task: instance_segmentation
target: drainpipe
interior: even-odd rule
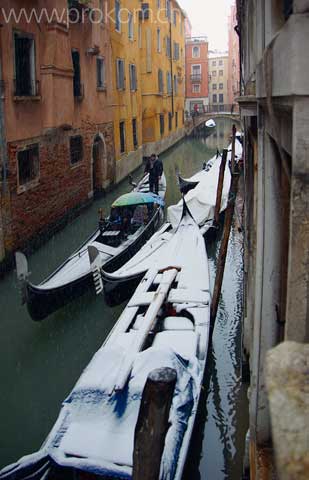
[[[170,67],[171,77],[172,95],[172,115],[174,118],[174,88],[173,69],[173,51],[172,32],[172,20],[170,16]]]

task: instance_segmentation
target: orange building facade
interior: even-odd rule
[[[49,0],[45,2],[25,2],[4,0],[1,12],[0,44],[2,121],[1,126],[1,206],[0,239],[2,254],[30,243],[38,233],[49,233],[73,211],[85,204],[93,197],[95,192],[104,189],[115,180],[115,164],[112,102],[111,67],[111,54],[109,26],[105,18],[91,19],[88,15],[96,15],[78,2],[74,3],[76,7],[68,19],[68,4],[66,0]],[[44,13],[39,22],[28,18],[23,14],[16,18],[6,16],[14,10],[18,14],[24,6],[29,13],[32,8]],[[94,0],[92,4],[100,4],[99,0]]]
[[[207,110],[209,103],[208,74],[208,42],[206,37],[186,38],[186,100],[185,109],[188,115],[196,111],[202,112]]]
[[[235,29],[237,26],[237,9],[235,3],[231,8],[230,14],[228,20],[228,54],[229,58],[228,73],[228,94],[229,104],[234,106],[234,110],[238,110],[238,105],[234,99],[240,95],[240,67],[239,44],[239,37]]]
[[[175,0],[164,2],[152,0],[145,4],[135,0],[3,0],[0,9],[0,273],[4,261],[12,259],[12,254],[16,249],[31,248],[41,238],[49,236],[99,193],[121,180],[142,164],[143,158],[154,152],[158,155],[184,137],[185,69],[185,14]]]

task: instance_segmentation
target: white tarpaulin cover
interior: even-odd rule
[[[207,163],[213,166],[208,170],[203,170],[187,180],[191,182],[200,182],[196,187],[188,192],[185,196],[186,203],[194,219],[200,226],[214,217],[214,212],[216,201],[216,197],[221,160],[221,156],[212,160]],[[221,207],[221,211],[225,210],[227,203],[231,180],[231,175],[229,165],[231,158],[231,144],[228,148],[228,153],[224,178]],[[178,226],[182,215],[183,204],[182,200],[176,205],[168,207],[168,220],[174,228]],[[242,155],[242,144],[236,139],[235,146],[235,160],[239,161]]]

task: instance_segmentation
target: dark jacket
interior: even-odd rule
[[[155,178],[161,177],[163,172],[163,166],[162,162],[158,157],[152,164],[150,158],[147,162],[145,168],[145,173],[149,173],[150,177]]]

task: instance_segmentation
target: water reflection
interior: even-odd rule
[[[0,382],[1,386],[0,401],[0,422],[2,429],[0,452],[0,467],[14,461],[20,457],[39,448],[55,421],[62,401],[67,395],[96,350],[100,347],[124,307],[108,308],[101,297],[97,298],[92,291],[55,313],[41,323],[32,322],[20,302],[15,274],[13,271],[0,281],[1,330],[0,341]],[[185,478],[214,480],[226,478],[239,479],[243,440],[247,419],[239,413],[246,400],[239,380],[240,340],[239,332],[241,311],[242,245],[240,236],[235,229],[230,245],[227,263],[229,267],[224,279],[223,292],[205,386],[201,400],[202,407],[194,437],[195,457],[190,456],[190,461]],[[40,281],[82,243],[88,234],[96,228],[98,208],[102,207],[106,212],[115,198],[129,189],[126,181],[104,198],[95,202],[90,208],[30,257],[29,264],[33,282]],[[217,148],[221,149],[227,145],[231,129],[231,122],[218,120],[216,133],[206,139],[194,139],[184,140],[162,156],[168,183],[167,205],[179,201],[180,195],[175,179],[176,167],[186,178],[201,168],[202,164],[214,155]],[[209,250],[211,269],[213,275],[218,246],[215,242]],[[140,178],[141,170],[135,173],[135,178]]]

